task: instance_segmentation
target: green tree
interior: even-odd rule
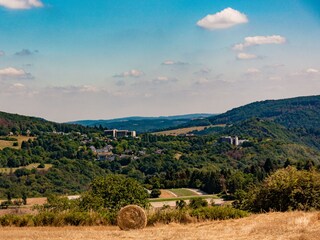
[[[255,212],[275,210],[278,211],[299,210],[320,209],[320,173],[315,171],[306,171],[304,170],[300,171],[292,167],[287,167],[289,168],[279,170],[265,179],[263,183],[257,186],[252,187],[247,194],[241,196],[236,203],[237,206],[243,209]]]
[[[92,209],[96,210],[105,208],[111,211],[116,211],[125,206],[131,204],[135,204],[145,208],[149,206],[148,199],[149,195],[145,189],[135,180],[121,175],[116,175],[110,174],[105,177],[101,177],[94,180],[91,184],[90,190],[83,194],[81,204],[83,208],[88,209]]]
[[[151,192],[150,197],[153,198],[157,198],[161,195],[161,191],[158,189],[153,189]]]

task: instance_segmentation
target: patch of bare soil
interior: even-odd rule
[[[166,190],[161,190],[161,193],[160,198],[172,198],[177,197],[175,194],[170,191]]]

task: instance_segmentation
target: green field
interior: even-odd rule
[[[216,195],[198,195],[194,196],[188,196],[172,198],[161,198],[153,199],[149,199],[150,202],[165,202],[170,201],[185,200],[189,200],[194,198],[211,199],[218,199],[220,198]]]
[[[177,197],[193,196],[198,196],[198,194],[190,190],[183,188],[180,188],[176,189],[169,189],[169,191],[170,191],[176,195],[177,195]]]
[[[4,173],[9,174],[11,172],[13,172],[20,168],[25,168],[29,170],[36,169],[38,168],[36,167],[38,167],[40,163],[32,163],[34,164],[29,164],[28,166],[16,168],[0,168],[0,173]],[[51,165],[53,164],[45,164],[45,168],[37,169],[40,170],[46,171],[53,166]]]

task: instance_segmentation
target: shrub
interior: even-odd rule
[[[183,209],[187,207],[187,203],[183,200],[180,200],[176,201],[176,208],[179,209]]]
[[[218,220],[235,219],[245,217],[246,217],[250,214],[248,212],[230,207],[218,206],[215,206],[211,207],[203,207],[195,209],[193,209],[190,213],[191,217],[195,217],[199,220]]]
[[[156,223],[161,223],[168,224],[172,222],[185,223],[189,223],[210,220],[219,220],[234,219],[241,218],[249,216],[248,212],[230,207],[225,207],[215,206],[213,207],[202,207],[195,209],[188,209],[186,208],[181,210],[175,209],[158,210],[153,212],[149,212],[148,217],[148,225],[152,225]]]
[[[157,198],[161,195],[161,191],[158,189],[153,189],[151,192],[150,197],[153,198]]]
[[[261,185],[255,186],[252,187],[247,194],[238,194],[238,200],[234,203],[237,207],[254,212],[268,211],[273,210],[277,211],[300,210],[320,209],[320,173],[313,171],[299,171],[292,167],[287,167],[289,168],[279,170],[265,179]]]
[[[159,223],[168,224],[172,222],[183,223],[188,223],[193,222],[193,221],[188,212],[186,211],[174,209],[168,209],[170,208],[163,210],[157,210],[148,214],[148,221],[147,225],[154,225],[155,223]]]
[[[207,200],[206,200],[202,198],[194,198],[190,200],[189,207],[193,209],[195,209],[203,207],[207,207],[208,205],[208,204]]]

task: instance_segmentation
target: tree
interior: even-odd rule
[[[145,189],[135,180],[121,175],[116,175],[110,174],[105,177],[101,177],[94,180],[91,184],[90,190],[83,194],[81,204],[83,208],[96,210],[104,208],[113,211],[118,211],[120,208],[130,204],[135,204],[145,208],[148,207],[148,199],[149,195]]]
[[[270,173],[274,170],[274,166],[270,158],[267,158],[263,167],[266,173]]]
[[[153,189],[150,194],[150,197],[153,198],[157,198],[161,195],[161,191],[158,189]]]
[[[243,209],[255,212],[268,211],[273,210],[278,211],[299,210],[320,209],[320,173],[315,171],[306,171],[304,170],[300,171],[292,167],[287,167],[289,168],[279,170],[274,173],[264,180],[262,184],[251,188],[248,193],[243,196],[237,201],[236,205]]]

